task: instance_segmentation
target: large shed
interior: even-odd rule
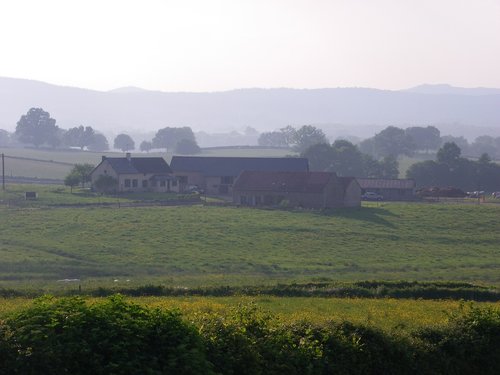
[[[308,160],[304,158],[296,158],[292,157],[286,158],[226,157],[206,157],[184,156],[173,156],[171,163],[174,175],[179,179],[181,192],[189,186],[196,186],[203,190],[208,194],[213,195],[231,195],[234,182],[241,172],[245,170],[260,171],[309,171]]]
[[[409,201],[415,199],[415,189],[416,187],[415,180],[411,179],[387,179],[365,178],[357,178],[358,182],[361,188],[362,194],[369,192],[373,192],[382,195],[384,200],[391,201]]]
[[[334,172],[308,172],[258,171],[243,171],[236,180],[233,187],[233,202],[238,205],[255,206],[273,206],[284,205],[288,207],[296,207],[320,209],[342,207],[360,207],[361,190],[355,178],[346,178],[338,177]]]

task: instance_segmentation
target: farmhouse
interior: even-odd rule
[[[268,171],[243,171],[236,180],[233,187],[233,202],[240,205],[255,206],[269,206],[284,205],[291,207],[316,208],[314,209],[344,207],[360,207],[361,188],[355,178],[349,177],[338,177],[334,172],[314,172],[302,171],[298,172]]]
[[[178,178],[181,192],[191,186],[196,186],[211,195],[232,195],[232,189],[234,181],[243,170],[262,171],[282,171],[286,172],[305,171],[309,171],[308,160],[304,158],[267,158],[245,157],[202,157],[180,156],[173,156],[171,164],[175,176]]]
[[[102,175],[108,175],[114,177],[118,182],[117,190],[120,192],[161,192],[178,191],[178,185],[170,167],[162,157],[131,157],[131,153],[127,153],[125,157],[109,157],[103,156],[101,161],[90,174],[92,186],[93,188],[97,179]]]
[[[391,201],[407,201],[415,199],[415,189],[416,185],[414,179],[383,179],[361,178],[357,178],[358,182],[361,188],[362,194],[369,192],[373,192],[382,195],[384,200]]]

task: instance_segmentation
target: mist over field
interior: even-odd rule
[[[106,92],[54,85],[38,81],[0,77],[0,128],[14,132],[18,120],[30,107],[40,107],[49,112],[60,127],[67,128],[81,125],[90,126],[106,134],[112,135],[122,131],[145,134],[166,126],[189,126],[196,132],[215,133],[219,132],[242,131],[248,126],[262,132],[278,129],[288,125],[314,124],[333,137],[347,135],[366,138],[387,126],[435,125],[445,134],[462,135],[472,139],[479,134],[500,135],[500,89],[477,88],[473,89],[459,88],[446,85],[424,85],[406,90],[397,91],[360,88],[293,89],[284,88],[264,89],[254,88],[215,92],[172,92],[150,91],[134,87],[126,87]]]

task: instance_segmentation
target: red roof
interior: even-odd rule
[[[336,174],[331,172],[285,172],[279,171],[275,172],[253,171],[243,171],[236,180],[233,186],[233,190],[248,191],[260,191],[291,192],[321,193],[330,180],[336,177]]]

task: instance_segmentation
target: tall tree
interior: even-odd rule
[[[64,135],[64,141],[68,146],[75,147],[79,147],[83,150],[84,148],[89,146],[94,140],[95,132],[92,127],[88,126],[86,127],[82,126],[72,128],[67,131]]]
[[[114,140],[114,148],[122,150],[124,152],[132,150],[136,149],[135,148],[135,144],[134,140],[128,135],[123,133],[118,135],[117,135]]]
[[[410,136],[406,134],[404,130],[393,126],[389,126],[377,134],[373,138],[373,148],[375,156],[379,158],[391,155],[395,157],[402,155],[411,155],[415,148],[415,144]]]
[[[98,133],[95,133],[93,137],[91,142],[87,147],[89,150],[94,151],[105,151],[109,150],[109,146],[107,138],[102,134]]]
[[[176,144],[183,139],[192,141],[196,142],[195,135],[190,127],[167,127],[158,130],[152,142],[154,148],[164,148],[168,150],[175,148]]]
[[[90,164],[86,163],[82,163],[84,164],[75,164],[69,174],[70,175],[78,176],[79,177],[79,181],[82,185],[82,187],[84,187],[86,182],[90,182],[90,174],[94,168],[94,166]]]
[[[174,151],[179,154],[186,155],[191,155],[198,154],[202,151],[196,142],[196,141],[191,140],[187,139],[181,139],[176,145]]]
[[[70,192],[72,193],[73,188],[79,184],[81,180],[81,176],[74,173],[75,172],[71,172],[65,177],[64,182],[65,185],[70,187]]]
[[[332,144],[332,148],[334,155],[332,162],[331,169],[341,176],[357,176],[359,177],[363,175],[363,161],[362,154],[356,146],[347,140],[337,140]]]
[[[335,154],[333,148],[327,143],[320,143],[311,146],[301,153],[301,157],[307,158],[308,160],[310,169],[314,171],[331,171],[332,164]]]
[[[423,150],[428,152],[430,150],[436,150],[440,147],[441,143],[440,130],[433,126],[428,126],[426,127],[410,127],[405,129],[405,133],[412,139],[415,145],[415,150]]]
[[[461,151],[459,147],[453,142],[448,142],[443,145],[438,151],[436,156],[439,163],[444,163],[450,165],[456,165],[460,159]]]
[[[59,129],[56,125],[56,120],[50,117],[50,114],[41,108],[31,108],[26,115],[23,115],[17,123],[15,135],[16,134],[21,142],[32,144],[36,147],[45,144],[55,144],[54,138],[57,138],[57,134]]]
[[[288,147],[289,145],[287,142],[287,138],[285,134],[283,132],[279,131],[274,131],[270,132],[265,132],[261,134],[260,135],[258,139],[258,146],[275,147]]]
[[[148,152],[153,148],[152,143],[153,142],[147,141],[142,141],[139,147],[141,152],[142,151]]]
[[[318,128],[311,125],[305,125],[295,131],[293,147],[296,151],[301,152],[305,151],[309,147],[316,144],[325,143],[329,143],[325,135],[322,130]]]

